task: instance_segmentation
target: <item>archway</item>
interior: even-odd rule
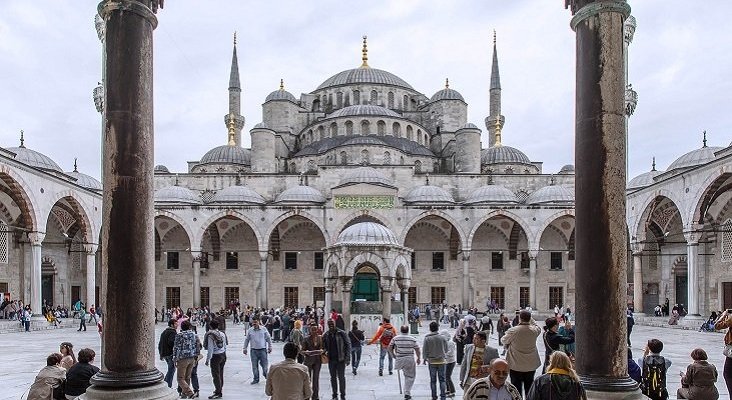
[[[370,264],[362,264],[357,269],[353,279],[353,285],[351,291],[351,301],[380,301],[379,273],[377,268]]]

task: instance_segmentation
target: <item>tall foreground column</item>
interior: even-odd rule
[[[566,0],[574,15],[570,24],[576,32],[576,172],[575,179],[576,201],[576,289],[577,318],[583,322],[577,326],[577,367],[590,399],[640,398],[639,386],[628,377],[626,337],[627,234],[625,221],[626,143],[624,108],[625,79],[624,75],[623,30],[624,19],[630,14],[630,8],[625,1]]]
[[[30,282],[31,295],[30,304],[34,315],[42,315],[42,272],[41,263],[42,265],[41,255],[42,243],[45,237],[45,234],[40,232],[30,232],[27,235],[31,245],[31,284]]]
[[[98,10],[105,23],[105,67],[107,80],[105,94],[103,145],[103,181],[102,268],[107,272],[106,315],[115,316],[104,321],[104,369],[91,379],[92,385],[87,391],[85,399],[170,399],[178,397],[162,382],[163,374],[155,368],[155,325],[138,315],[152,315],[154,310],[154,277],[153,204],[153,30],[158,23],[154,13],[158,6],[158,0],[106,0],[99,4]],[[136,307],[129,307],[132,300]]]

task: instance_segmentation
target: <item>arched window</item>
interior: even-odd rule
[[[433,164],[433,173],[436,173],[440,171],[440,163],[436,161]]]
[[[359,105],[360,103],[360,91],[358,90],[354,90],[353,93],[353,104],[355,105]]]
[[[6,264],[9,263],[9,237],[10,239],[8,225],[4,221],[0,221],[0,263]]]
[[[390,165],[391,163],[391,156],[389,151],[385,151],[383,155],[382,163],[385,165]]]
[[[353,122],[351,121],[346,121],[345,125],[346,131],[346,135],[353,135]]]
[[[412,139],[413,141],[413,129],[411,125],[408,125],[407,128],[407,134],[406,138],[411,141]]]
[[[421,145],[423,142],[421,132],[419,129],[417,132],[417,142]]]
[[[385,122],[381,120],[377,122],[377,131],[378,135],[383,136],[385,135],[386,128],[385,126]]]
[[[325,137],[325,130],[323,126],[322,125],[317,128],[318,132],[318,139],[316,140],[323,140]]]
[[[347,151],[341,151],[340,154],[340,161],[341,165],[347,165],[348,161]]]
[[[370,155],[368,150],[365,149],[361,151],[361,164],[364,165],[369,165],[370,163]]]
[[[338,136],[338,127],[336,123],[334,121],[330,126],[330,137],[334,137]]]
[[[368,135],[371,133],[370,130],[370,122],[367,120],[363,120],[361,123],[361,134],[364,135]]]
[[[312,111],[315,112],[320,111],[320,107],[321,107],[319,99],[315,99],[313,102],[312,107]]]
[[[727,219],[722,226],[723,235],[722,236],[722,242],[721,261],[726,262],[732,261],[732,219]]]
[[[344,106],[345,107],[347,107],[351,105],[351,100],[349,92],[345,93]]]
[[[389,109],[393,109],[394,107],[394,93],[392,92],[388,92],[388,107]]]
[[[394,122],[392,126],[392,132],[395,137],[401,137],[401,126],[398,122]]]
[[[317,171],[317,166],[315,161],[313,160],[309,160],[308,163],[308,171],[313,172],[313,171]]]
[[[421,173],[422,171],[422,165],[421,161],[417,160],[414,164],[414,172],[417,173]]]
[[[311,130],[309,130],[307,134],[306,134],[304,139],[305,143],[302,145],[307,145],[312,142],[313,135],[313,131]]]
[[[409,96],[405,95],[403,97],[403,102],[402,109],[404,110],[408,110],[408,97]]]
[[[293,162],[290,163],[290,168],[289,172],[291,173],[295,173],[297,172],[296,169],[296,164]]]
[[[378,98],[378,94],[376,90],[372,90],[370,96],[370,104],[373,105],[377,105]]]
[[[343,94],[342,92],[338,92],[336,97],[337,105],[338,108],[342,108],[343,106]]]
[[[402,155],[400,158],[400,165],[404,165],[404,158]]]
[[[328,97],[326,105],[326,112],[328,112],[332,110],[334,105],[333,96],[332,94],[328,94]]]

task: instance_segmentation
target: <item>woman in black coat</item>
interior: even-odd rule
[[[571,344],[575,342],[575,333],[571,324],[571,322],[567,321],[564,326],[565,328],[566,336],[558,334],[559,323],[556,318],[547,318],[545,321],[545,326],[544,328],[545,332],[543,337],[545,346],[545,360],[542,373],[546,373],[547,366],[549,365],[549,360],[552,353],[559,350],[561,344]]]

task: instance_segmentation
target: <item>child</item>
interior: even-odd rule
[[[639,361],[642,373],[640,386],[643,394],[654,400],[668,400],[668,393],[666,387],[666,373],[671,365],[671,361],[660,355],[663,348],[663,343],[657,339],[650,339],[645,347],[644,356]]]

